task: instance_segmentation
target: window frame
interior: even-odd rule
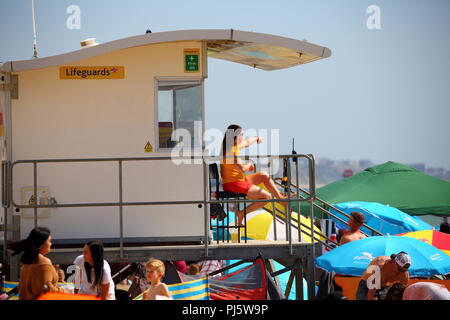
[[[166,147],[164,148],[159,145],[159,108],[158,101],[159,83],[162,82],[189,82],[196,83],[200,85],[200,107],[202,127],[202,139],[200,147],[191,147],[193,152],[204,151],[204,145],[203,136],[205,129],[205,125],[204,86],[204,77],[181,77],[154,77],[154,126],[155,148],[155,152],[171,152],[174,148]]]

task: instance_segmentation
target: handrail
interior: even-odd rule
[[[325,242],[324,242],[316,236],[314,236],[314,240],[319,242],[331,249],[334,248],[328,244]],[[294,228],[299,229],[298,226],[299,221],[293,217],[291,215],[291,220],[297,223],[297,226],[293,225]],[[305,231],[303,231],[301,227],[299,232],[303,233],[310,237],[312,240],[312,234]],[[306,228],[310,231],[311,231],[311,227],[307,225],[300,221],[300,226],[302,226]],[[336,242],[324,235],[325,238],[332,243],[336,245],[339,245]],[[264,210],[274,215],[273,211],[269,209],[263,207]],[[283,213],[278,209],[277,210],[276,208],[277,212]]]
[[[9,161],[7,161],[3,160],[1,164],[2,166],[2,183],[1,181],[2,187],[2,204],[3,208],[5,208],[9,207],[9,202],[8,189],[7,185],[9,178],[8,173],[9,175],[9,170],[8,170],[10,165]]]
[[[209,216],[209,208],[208,204],[215,203],[223,203],[227,201],[211,200],[207,186],[209,174],[206,166],[213,161],[221,160],[224,157],[200,156],[191,156],[173,157],[169,156],[147,157],[113,158],[90,158],[68,159],[50,159],[20,160],[14,161],[10,166],[10,175],[12,178],[14,169],[19,164],[33,164],[33,194],[37,200],[38,170],[39,164],[44,163],[64,163],[97,162],[117,162],[119,165],[119,202],[91,203],[61,203],[39,204],[36,200],[33,204],[24,205],[15,203],[13,197],[12,192],[8,192],[9,203],[18,208],[30,208],[34,209],[34,222],[37,226],[37,208],[54,208],[115,206],[120,208],[119,222],[120,228],[120,257],[123,258],[123,216],[122,211],[125,206],[167,205],[194,204],[203,204],[205,215],[205,228],[204,237],[206,257],[208,256]],[[122,164],[127,161],[132,162],[138,161],[165,160],[201,160],[201,163],[193,162],[203,165],[204,181],[204,199],[184,201],[159,201],[127,202],[123,202],[122,169]],[[306,158],[310,163],[310,185],[311,190],[315,190],[314,181],[314,172],[311,172],[314,168],[314,159],[312,155],[294,154],[296,155],[248,155],[236,156],[247,160],[268,158],[271,159],[281,159]],[[246,202],[250,203],[257,202],[287,202],[289,207],[290,199],[250,200],[246,199],[240,200],[233,200],[228,202]],[[292,245],[292,239],[289,229],[287,237],[289,244],[289,252],[293,254]],[[312,201],[313,198],[306,200],[302,200],[297,195],[297,201]],[[13,190],[13,182],[11,178],[10,189]],[[314,230],[312,230],[312,239],[317,240],[314,236]],[[290,210],[288,210],[288,217],[290,218]],[[290,176],[288,180],[290,185]]]
[[[329,208],[331,208],[336,211],[348,218],[351,216],[330,204],[321,199],[316,197],[315,200],[321,203]],[[346,222],[340,218],[336,216],[327,210],[318,205],[313,202],[312,203],[314,207],[319,209],[326,214],[327,214],[340,221],[346,225],[348,226],[348,222]],[[364,227],[377,234],[382,236],[383,234],[364,223],[363,226]],[[303,193],[309,196],[309,192],[292,183],[291,185],[299,190]],[[273,181],[275,181],[277,185],[281,186],[280,182],[276,182],[281,178],[277,178]],[[306,197],[299,195],[301,197],[306,200]],[[368,235],[361,231],[361,233],[365,234],[366,236]]]

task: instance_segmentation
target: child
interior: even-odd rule
[[[59,264],[54,264],[54,267],[58,275],[58,282],[64,282],[65,280],[65,274],[63,270],[63,268],[62,270]]]
[[[146,264],[146,277],[151,285],[149,289],[144,292],[143,299],[146,300],[151,300],[172,299],[168,289],[167,285],[161,282],[161,280],[164,276],[165,272],[165,266],[163,262],[159,260],[151,258]]]
[[[188,274],[191,275],[200,275],[201,265],[200,265],[196,263],[191,263],[189,266],[188,270]]]

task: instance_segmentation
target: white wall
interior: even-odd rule
[[[59,66],[29,71],[19,72],[19,99],[12,102],[12,118],[13,160],[40,159],[130,157],[167,156],[160,153],[144,153],[144,148],[148,140],[155,148],[154,77],[167,77],[200,78],[202,74],[184,73],[183,48],[201,48],[201,42],[177,42],[125,49],[69,64],[73,66],[125,66],[125,79],[95,80],[59,80]],[[202,165],[175,166],[169,161],[123,163],[124,201],[203,200]],[[50,195],[60,203],[119,202],[118,164],[109,163],[43,164],[38,166],[38,185],[50,187]],[[148,206],[124,207],[124,232],[127,237],[158,237],[199,236],[204,234],[204,212],[195,205],[181,206],[152,207]],[[38,224],[51,228],[53,238],[58,239],[119,237],[119,209],[115,207],[97,207],[93,208],[64,208],[50,209],[49,217],[39,219]],[[21,187],[34,185],[32,166],[21,164],[14,167],[14,201],[18,204],[21,200]],[[34,225],[33,218],[21,220],[21,236],[25,237]]]

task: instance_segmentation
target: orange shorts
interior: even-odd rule
[[[253,184],[245,180],[246,181],[239,181],[231,182],[223,184],[223,190],[227,192],[230,192],[243,194],[247,194],[249,190],[253,185]]]

